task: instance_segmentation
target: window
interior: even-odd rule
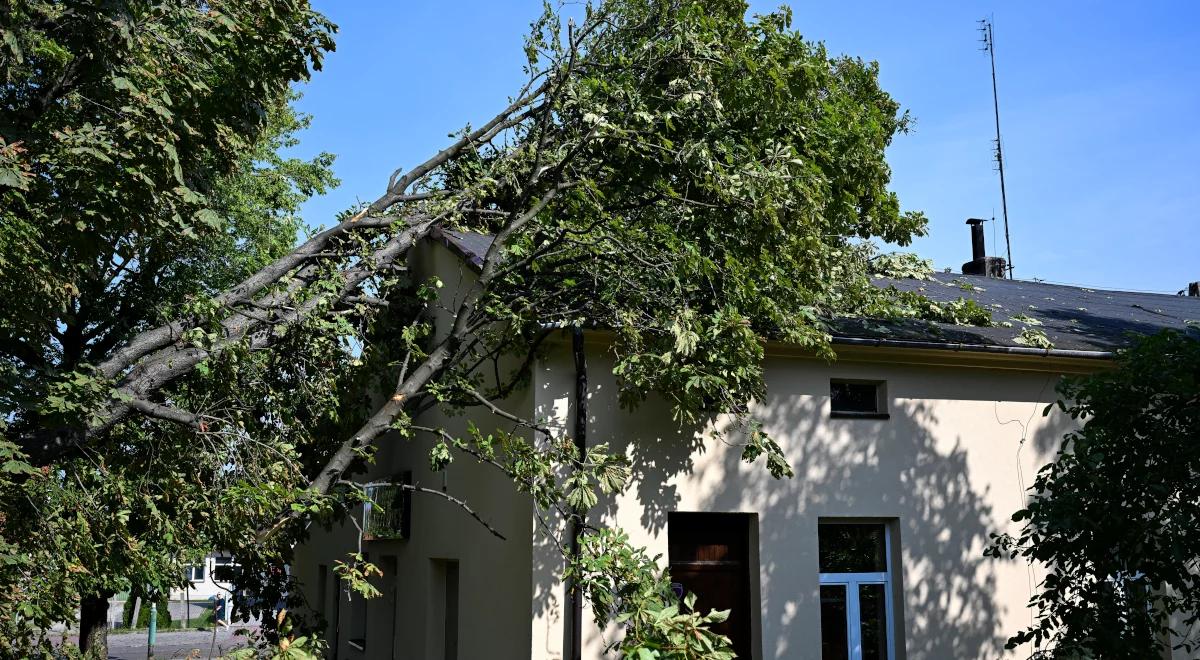
[[[882,419],[888,418],[885,383],[881,381],[833,379],[830,382],[831,416]]]
[[[328,627],[328,613],[327,609],[328,597],[328,580],[329,572],[327,564],[318,564],[317,591],[316,601],[314,609],[326,623],[326,627]]]
[[[758,579],[756,556],[750,549],[756,548],[757,518],[753,513],[671,512],[668,517],[668,556],[672,587],[680,597],[689,591],[697,596],[695,607],[697,611],[730,610],[729,618],[711,626],[712,630],[728,637],[738,658],[753,658],[752,621],[759,611],[752,604],[752,581]]]
[[[191,582],[201,582],[205,580],[205,565],[197,565],[195,566],[188,566],[185,570],[186,579]]]
[[[881,522],[822,522],[818,526],[822,660],[891,660],[893,645],[892,582],[890,567],[890,540],[886,524]]]
[[[212,578],[214,582],[232,582],[239,567],[231,557],[215,557],[213,561]]]
[[[428,624],[427,657],[442,660],[458,660],[459,624],[459,561],[452,559],[431,559],[432,579]]]
[[[360,594],[354,594],[348,594],[348,600],[350,609],[348,614],[349,618],[347,628],[347,645],[352,649],[365,655],[367,648],[367,607],[366,598]],[[371,558],[369,553],[363,553],[363,560],[369,562]],[[350,657],[362,657],[352,653]]]

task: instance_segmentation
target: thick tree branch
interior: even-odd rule
[[[200,415],[169,405],[157,403],[142,399],[135,399],[128,402],[129,407],[149,417],[172,422],[201,431],[208,431]]]
[[[434,218],[422,218],[394,237],[354,267],[342,273],[343,284],[334,296],[316,295],[280,315],[274,324],[265,324],[244,313],[236,312],[220,324],[225,336],[212,346],[205,348],[178,343],[159,349],[144,359],[119,382],[114,399],[97,415],[101,421],[85,430],[69,432],[60,429],[39,433],[23,442],[24,450],[38,461],[45,462],[92,438],[101,436],[135,410],[130,401],[147,399],[153,392],[189,372],[199,363],[219,354],[229,347],[248,340],[251,348],[263,348],[276,342],[280,331],[301,322],[322,306],[358,293],[363,282],[401,257],[437,223]],[[284,293],[269,295],[277,304],[288,298]],[[182,330],[182,324],[169,324],[172,328]]]
[[[336,239],[362,229],[381,229],[390,227],[406,220],[395,217],[367,217],[360,215],[347,220],[332,228],[319,233],[288,254],[275,261],[213,299],[216,307],[230,307],[246,302],[259,292],[326,250],[327,246]],[[176,320],[139,334],[99,365],[100,373],[108,378],[114,378],[145,356],[178,340],[190,325],[182,320]],[[408,221],[410,225],[424,220],[424,218],[415,218]]]
[[[512,219],[496,236],[485,255],[481,273],[458,307],[454,323],[449,331],[414,370],[401,380],[392,396],[357,431],[344,441],[332,455],[320,472],[310,481],[309,490],[325,494],[344,474],[361,450],[388,430],[410,400],[445,368],[461,342],[465,340],[476,306],[497,273],[503,258],[504,245],[513,234],[544,210],[549,203],[563,191],[571,187],[575,183],[561,183],[552,186],[525,212],[512,215]],[[267,532],[268,537],[283,527],[277,524]]]

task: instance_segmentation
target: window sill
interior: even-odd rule
[[[890,414],[886,412],[860,412],[838,411],[831,411],[830,418],[837,419],[862,419],[885,420],[890,419]]]

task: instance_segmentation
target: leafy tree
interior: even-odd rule
[[[277,156],[307,120],[291,112],[289,84],[319,65],[333,28],[304,2],[72,3],[0,2],[0,297],[0,440],[86,425],[86,409],[104,389],[93,369],[133,336],[246,277],[293,247],[300,222],[296,214],[304,198],[333,184],[328,154],[309,162]],[[193,473],[202,465],[188,435],[132,424],[106,431],[104,450],[40,463],[40,471],[19,462],[10,441],[0,442],[6,468],[0,491],[6,513],[0,523],[0,654],[17,654],[53,622],[67,620],[81,608],[81,645],[102,656],[108,594],[133,587],[166,587],[180,582],[180,561],[208,550],[194,528],[211,514],[207,484]]]
[[[158,326],[146,319],[116,342],[46,372],[9,350],[11,444],[4,447],[13,475],[0,488],[15,512],[0,530],[14,566],[3,582],[29,584],[27,602],[67,603],[74,594],[104,593],[116,568],[87,553],[114,546],[150,587],[166,587],[195,548],[231,549],[243,568],[236,582],[258,598],[240,607],[244,615],[288,591],[283,565],[311,520],[341,516],[367,495],[348,479],[372,459],[374,442],[391,431],[428,445],[435,468],[458,458],[483,461],[506,473],[545,513],[570,509],[576,516],[628,480],[624,458],[596,445],[581,453],[538,423],[502,409],[506,395],[524,384],[529,363],[550,328],[599,324],[616,330],[615,367],[627,405],[636,405],[651,391],[664,395],[680,420],[701,423],[723,414],[734,421],[728,437],[778,478],[792,474],[787,460],[750,414],[748,402],[763,395],[763,338],[780,338],[832,356],[825,319],[837,315],[964,315],[871,285],[873,238],[904,244],[926,226],[920,214],[902,212],[889,184],[884,150],[909,119],[878,85],[876,64],[830,54],[791,29],[789,10],[749,18],[741,0],[612,0],[580,7],[576,22],[547,6],[526,43],[528,81],[502,111],[413,169],[394,172],[383,195],[232,285],[173,298]],[[679,609],[645,560],[619,537],[585,529],[583,548],[603,548],[572,567],[580,585],[614,584],[624,596],[595,609],[633,624],[622,650],[651,657],[721,657],[723,641],[703,628],[714,616]],[[163,22],[162,30],[215,58],[199,68],[217,77],[238,48],[203,51],[211,40],[188,38],[196,30],[215,31],[254,58],[282,57],[294,67],[240,66],[236,70],[296,77],[325,44],[324,23],[300,4],[283,13],[254,13],[254,5],[212,6],[214,15],[161,10],[190,23]],[[202,230],[221,216],[207,204],[215,194],[195,184],[193,151],[176,147],[184,186],[174,176],[175,156],[146,147],[162,159],[150,180],[132,182],[147,200],[176,195],[137,224],[155,250]],[[442,229],[472,230],[493,237],[476,278],[452,299],[439,295],[440,281],[417,281],[401,266],[413,244]],[[82,269],[86,254],[23,253],[39,224],[29,218],[9,233],[4,286],[31,280],[71,311],[90,299],[54,263]],[[422,424],[421,413],[436,406],[451,413],[481,407],[512,420],[514,430],[457,434]],[[58,349],[53,303],[41,303],[6,320],[5,332],[44,352]],[[33,162],[9,140],[6,194],[23,199],[45,179],[82,191],[77,179],[94,171],[32,174]],[[98,203],[96,214],[68,214],[53,193],[27,202],[34,213],[78,219],[89,233],[130,216]],[[26,612],[13,600],[0,609],[14,630],[62,617],[63,609]],[[113,94],[156,88],[161,66],[108,79]],[[244,44],[221,17],[265,22],[273,30]],[[243,134],[205,114],[207,125],[188,120],[197,138]],[[353,559],[338,570],[347,577],[369,575],[374,569]],[[477,518],[470,505],[441,490],[405,488],[452,501]],[[41,534],[52,540],[45,552],[20,541]],[[109,158],[132,152],[114,137]],[[698,638],[673,656],[680,633]],[[124,183],[106,193],[125,207]],[[227,150],[219,139],[209,156],[219,163]],[[252,253],[270,258],[280,242]],[[48,556],[55,571],[32,569]],[[136,177],[128,167],[105,176]],[[189,92],[171,89],[176,104]]]
[[[1012,518],[1025,523],[1018,536],[999,535],[987,552],[995,557],[1021,557],[1046,567],[1047,575],[1030,603],[1039,611],[1036,623],[1009,639],[1009,648],[1032,641],[1053,658],[1155,658],[1173,646],[1193,654],[1199,645],[1194,632],[1200,610],[1200,580],[1195,570],[1200,557],[1200,448],[1195,441],[1200,435],[1200,335],[1167,331],[1141,340],[1120,355],[1116,369],[1063,381],[1057,408],[1083,424],[1066,435],[1054,462],[1041,469],[1031,489],[1032,501]]]

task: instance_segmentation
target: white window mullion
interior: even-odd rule
[[[857,580],[851,580],[847,585],[847,619],[850,660],[862,660],[862,653],[861,619],[859,603],[858,584]]]

